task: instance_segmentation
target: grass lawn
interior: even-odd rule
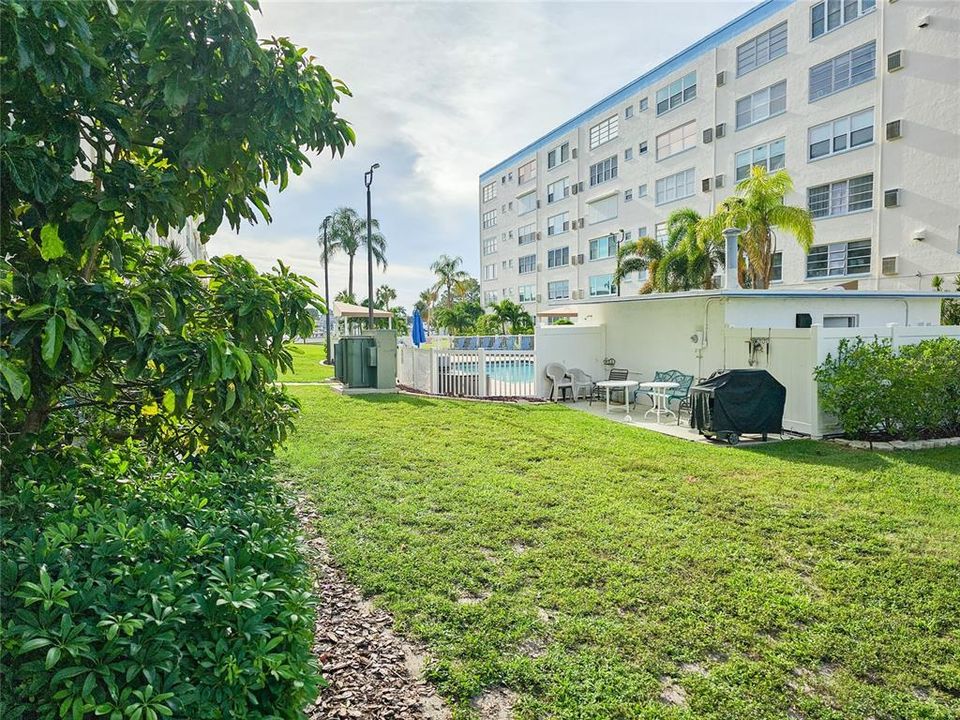
[[[748,449],[687,443],[554,405],[512,406],[397,396],[340,397],[323,387],[294,387],[304,406],[299,430],[281,457],[281,468],[312,495],[322,515],[322,531],[352,580],[394,615],[401,630],[426,642],[434,659],[429,675],[462,716],[469,717],[469,700],[490,688],[506,686],[521,695],[515,711],[519,718],[812,718],[823,719],[960,718],[960,449],[874,454],[804,440]]]
[[[293,356],[294,367],[293,372],[283,374],[280,379],[289,382],[317,382],[325,380],[333,376],[333,365],[322,365],[326,356],[325,345],[321,343],[304,344],[300,343],[292,343],[287,346]]]

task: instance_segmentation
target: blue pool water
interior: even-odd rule
[[[500,362],[492,361],[486,363],[488,377],[502,382],[519,383],[532,383],[534,379],[534,363],[530,361],[508,362]],[[476,362],[458,362],[453,365],[455,373],[470,374],[475,374],[479,371]]]

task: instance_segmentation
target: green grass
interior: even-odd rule
[[[333,366],[322,364],[326,356],[324,344],[312,344],[292,343],[287,346],[293,356],[294,367],[292,372],[283,374],[280,379],[289,382],[320,382],[333,376]]]
[[[520,694],[519,718],[814,718],[819,719],[960,718],[960,453],[957,449],[873,454],[805,440],[750,449],[691,444],[553,405],[511,406],[396,396],[339,397],[326,388],[296,387],[304,407],[299,429],[282,458],[280,467],[311,494],[321,512],[321,529],[350,578],[394,615],[401,630],[426,642],[433,660],[429,675],[462,716],[470,716],[469,699],[492,687],[507,686]],[[686,705],[672,705],[659,699],[666,681],[684,688]]]

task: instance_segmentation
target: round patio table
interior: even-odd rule
[[[640,387],[651,390],[651,394],[654,405],[644,415],[644,419],[651,413],[656,413],[656,422],[659,423],[662,413],[676,417],[675,413],[669,409],[668,402],[667,391],[671,389],[679,387],[679,383],[666,381],[650,381],[640,383]]]
[[[631,422],[630,409],[630,390],[638,386],[638,381],[626,380],[608,380],[595,383],[597,387],[604,388],[606,392],[606,412],[610,413],[611,409],[610,400],[610,393],[612,389],[623,389],[626,414],[624,418],[625,422]]]

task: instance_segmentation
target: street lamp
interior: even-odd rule
[[[617,249],[616,265],[617,269],[617,276],[619,276],[621,263],[620,254],[620,249],[625,237],[625,230],[623,229],[618,230],[619,236],[615,238]],[[617,289],[617,296],[621,297],[621,284],[619,280],[616,285]],[[611,238],[614,238],[614,233],[611,233]]]
[[[322,249],[324,265],[324,288],[326,308],[325,317],[325,331],[326,353],[325,364],[331,363],[331,330],[329,284],[328,267],[329,253],[327,233],[328,229],[328,225],[331,220],[331,216],[327,215],[324,219],[321,226],[322,232]]]
[[[368,283],[368,329],[372,330],[374,325],[374,301],[373,278],[373,258],[371,237],[372,233],[371,226],[371,186],[373,179],[374,170],[380,167],[379,163],[374,163],[364,175],[364,180],[366,188],[367,218],[367,241]]]

